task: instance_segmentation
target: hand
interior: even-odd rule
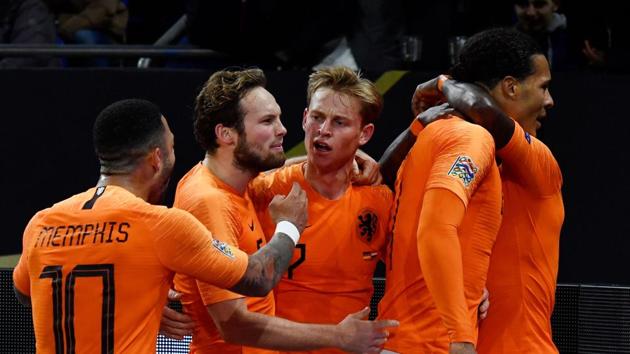
[[[487,317],[488,311],[490,305],[489,294],[488,290],[484,287],[481,299],[480,300],[480,304],[478,308],[478,316],[479,320],[483,320]]]
[[[473,344],[472,343],[464,342],[452,342],[454,343],[450,343],[449,352],[449,354],[475,354],[477,353]]]
[[[269,212],[273,220],[277,223],[284,220],[288,221],[294,224],[301,233],[306,225],[308,213],[307,210],[307,197],[304,191],[299,185],[298,183],[294,182],[291,190],[287,196],[279,195],[275,195],[269,206]]]
[[[443,104],[436,106],[431,107],[419,114],[416,118],[421,123],[423,127],[426,127],[433,122],[440,119],[447,118],[453,115],[460,115],[447,103],[443,103]]]
[[[428,109],[428,108],[445,102],[445,98],[438,88],[438,77],[426,82],[419,84],[416,89],[412,98],[411,105],[412,111],[415,118],[421,113]]]
[[[351,178],[352,183],[356,185],[377,185],[382,183],[382,176],[380,172],[380,167],[377,161],[361,150],[356,151]]]
[[[192,330],[195,324],[193,320],[188,315],[184,314],[165,306],[162,312],[162,316],[160,326],[160,334],[173,339],[181,340],[187,335],[192,335]],[[171,289],[170,288],[168,295],[168,301],[179,301],[181,294]]]
[[[338,325],[340,332],[339,338],[340,342],[339,348],[349,352],[364,353],[380,353],[383,345],[386,342],[389,335],[387,328],[399,326],[398,321],[388,320],[371,321],[365,320],[369,314],[369,308],[367,307],[360,311],[349,315],[342,321]]]

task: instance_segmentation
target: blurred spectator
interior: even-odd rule
[[[128,10],[124,3],[119,0],[44,0],[55,15],[58,34],[65,44],[103,45],[124,43],[126,39],[125,33],[128,20]],[[88,59],[67,59],[67,66],[92,66],[103,67],[110,66],[110,62],[107,58],[99,57],[95,57]]]
[[[321,62],[327,54],[333,54],[325,59],[335,64],[346,63],[336,59],[355,61],[359,68],[372,71],[381,71],[400,67],[401,60],[400,41],[403,31],[401,0],[322,0],[305,3],[291,0],[226,0],[222,1],[190,0],[187,11],[188,19],[188,33],[191,44],[229,54],[235,60],[264,67],[281,67],[287,69],[309,69]]]
[[[626,2],[620,2],[609,0],[601,3],[600,6],[594,8],[583,4],[579,10],[583,19],[581,35],[581,42],[582,52],[586,62],[591,68],[602,69],[609,72],[618,73],[626,73],[630,72],[630,68],[627,64],[630,59],[630,35],[627,30],[626,17],[630,9],[630,5]]]
[[[552,70],[565,70],[576,66],[577,59],[570,50],[571,44],[567,30],[567,19],[565,15],[557,12],[560,5],[560,0],[514,0],[514,8],[517,20],[516,27],[519,30],[530,35],[536,40],[548,59]]]
[[[128,10],[124,3],[119,0],[45,0],[56,19],[59,36],[67,43],[82,44],[100,44],[125,43],[125,32],[128,20]]]
[[[47,8],[40,0],[2,0],[0,3],[0,43],[11,44],[53,44],[55,41],[55,31],[52,17]],[[56,65],[57,61],[48,57],[39,57],[27,58],[9,57],[7,58],[0,58],[0,68],[13,68],[39,66],[52,66]]]

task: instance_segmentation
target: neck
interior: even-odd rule
[[[207,169],[222,181],[230,186],[237,191],[240,195],[244,195],[246,188],[249,183],[257,174],[250,171],[239,169],[233,162],[234,157],[232,153],[218,149],[213,155],[206,153],[203,164]]]
[[[305,178],[309,183],[313,189],[323,196],[328,199],[335,200],[341,197],[345,192],[351,183],[352,161],[344,165],[339,168],[328,171],[317,167],[314,163],[307,161],[304,165],[304,172]]]
[[[136,196],[148,202],[149,192],[148,183],[141,183],[138,179],[134,174],[108,175],[101,174],[97,183],[97,186],[115,186],[123,188],[130,192]]]

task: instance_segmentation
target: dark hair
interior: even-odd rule
[[[519,80],[523,80],[534,72],[532,57],[537,54],[543,54],[535,41],[528,35],[514,29],[504,28],[494,28],[477,33],[468,39],[462,48],[459,57],[459,61],[451,70],[452,77],[457,80],[472,83],[476,82],[481,83],[490,88],[494,87],[500,80],[507,76],[512,76]]]
[[[161,119],[162,115],[159,108],[150,101],[139,99],[126,99],[114,103],[103,109],[97,117],[93,129],[93,139],[95,151],[101,165],[101,173],[108,174],[128,173],[136,164],[138,160],[152,149],[164,145],[164,127]]]
[[[262,70],[255,68],[254,69],[236,70],[229,69],[218,71],[211,75],[196,98],[194,114],[194,134],[197,141],[206,151],[212,153],[219,147],[216,139],[215,128],[217,124],[235,128],[239,134],[244,132],[243,113],[239,104],[240,100],[251,90],[257,87],[264,87],[266,83],[266,78]]]
[[[360,73],[355,72],[347,67],[341,66],[321,69],[316,71],[309,76],[307,91],[307,105],[309,105],[312,97],[319,88],[329,88],[336,91],[358,99],[360,106],[360,113],[362,120],[362,125],[373,123],[379,116],[383,108],[383,99],[376,87],[372,82],[362,77]]]

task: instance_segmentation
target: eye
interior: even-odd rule
[[[343,126],[345,125],[345,121],[341,119],[335,119],[334,122],[335,125],[338,126]]]

